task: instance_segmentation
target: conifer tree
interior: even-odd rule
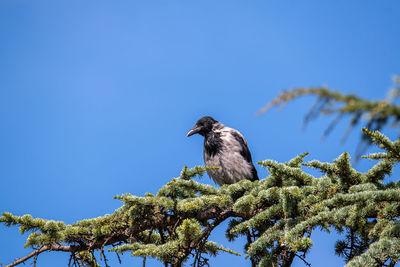
[[[306,153],[297,156],[287,162],[281,163],[271,160],[257,162],[269,171],[269,175],[259,181],[242,180],[235,184],[222,186],[218,188],[198,182],[195,178],[202,176],[208,167],[184,168],[178,177],[173,179],[153,194],[149,193],[142,197],[129,194],[114,197],[122,202],[121,207],[111,214],[96,218],[83,220],[69,225],[59,221],[39,219],[28,215],[18,216],[5,211],[0,218],[0,222],[8,226],[18,225],[21,233],[31,232],[24,245],[32,251],[28,254],[6,266],[12,266],[31,260],[46,251],[58,251],[70,254],[69,266],[108,266],[107,259],[112,252],[119,257],[122,252],[130,252],[133,257],[154,257],[167,266],[208,266],[209,258],[221,253],[229,253],[238,256],[243,256],[208,239],[211,233],[223,221],[230,221],[225,235],[231,242],[241,235],[247,237],[244,256],[249,258],[253,266],[290,266],[296,257],[302,260],[306,266],[311,266],[306,257],[312,245],[312,232],[317,229],[335,230],[346,233],[345,239],[337,241],[334,253],[346,258],[347,266],[394,266],[400,259],[400,223],[400,182],[387,183],[385,179],[400,160],[400,139],[392,141],[379,131],[362,128],[362,134],[383,151],[364,156],[377,162],[367,172],[360,172],[352,167],[349,154],[344,153],[331,162],[322,162],[315,160],[305,162]],[[325,101],[332,112],[349,113],[359,117],[358,112],[370,114],[369,126],[381,129],[390,118],[398,122],[400,108],[393,103],[389,104],[364,100],[355,96],[346,96],[323,88],[294,90],[294,94],[284,93],[273,105],[309,93],[335,100]],[[345,107],[333,109],[329,101],[343,102]],[[316,177],[306,172],[309,167],[320,171],[321,175]],[[311,114],[327,110],[325,106],[313,110]]]

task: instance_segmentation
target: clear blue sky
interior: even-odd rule
[[[140,196],[148,192],[154,193],[172,178],[178,176],[183,166],[202,165],[202,137],[185,138],[185,134],[201,116],[210,115],[227,125],[239,129],[247,139],[255,161],[267,159],[286,161],[304,151],[310,151],[309,159],[331,161],[344,151],[354,153],[360,131],[355,130],[345,145],[339,145],[338,136],[343,134],[345,125],[340,125],[323,144],[318,140],[330,120],[320,119],[310,125],[306,131],[301,131],[302,118],[315,99],[307,98],[296,101],[280,112],[274,110],[262,116],[255,116],[256,112],[283,90],[295,87],[328,85],[347,93],[355,93],[370,99],[383,98],[391,84],[391,75],[400,73],[400,30],[399,23],[400,5],[398,1],[200,1],[41,1],[1,0],[0,5],[0,175],[1,179],[0,210],[20,215],[29,213],[36,217],[59,220],[69,223],[110,213],[120,206],[119,201],[111,199],[114,195],[128,192]],[[23,247],[26,236],[21,236],[16,227],[8,228],[0,225],[0,263],[5,264],[28,253]],[[343,260],[333,255],[334,234],[316,233],[314,238],[315,245],[308,257],[314,266],[342,266]],[[61,253],[47,253],[39,257],[38,266],[66,266],[69,255]],[[246,266],[243,258],[224,254],[211,261],[212,266]],[[242,243],[227,243],[223,233],[225,225],[212,238],[240,252]],[[122,267],[142,262],[124,254]],[[357,166],[364,171],[371,163],[363,162]],[[258,167],[260,177],[266,177],[267,172]],[[115,256],[109,255],[113,266],[117,266]],[[160,266],[159,262],[152,260],[148,266]],[[206,176],[201,182],[211,183]],[[293,266],[304,266],[300,261]]]

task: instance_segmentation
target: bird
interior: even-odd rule
[[[206,166],[219,167],[216,169],[207,169],[207,174],[213,179],[215,183],[221,186],[225,184],[233,184],[243,179],[254,181],[259,179],[257,172],[253,164],[251,155],[246,141],[240,132],[232,128],[224,126],[223,124],[209,116],[204,116],[198,120],[193,128],[187,133],[187,137],[197,134],[204,136],[204,142],[203,153],[204,161]]]

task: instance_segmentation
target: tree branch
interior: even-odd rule
[[[76,252],[78,247],[74,246],[58,245],[53,245],[51,246],[43,246],[43,247],[36,250],[21,258],[15,260],[14,262],[4,266],[5,267],[12,267],[20,264],[23,263],[29,259],[33,257],[37,256],[42,253],[46,251],[56,251],[71,252]]]

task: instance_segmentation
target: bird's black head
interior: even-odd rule
[[[209,133],[212,129],[214,124],[218,123],[219,122],[213,119],[213,118],[209,116],[205,116],[198,120],[195,126],[187,133],[187,137],[197,133],[203,136],[204,136]]]

